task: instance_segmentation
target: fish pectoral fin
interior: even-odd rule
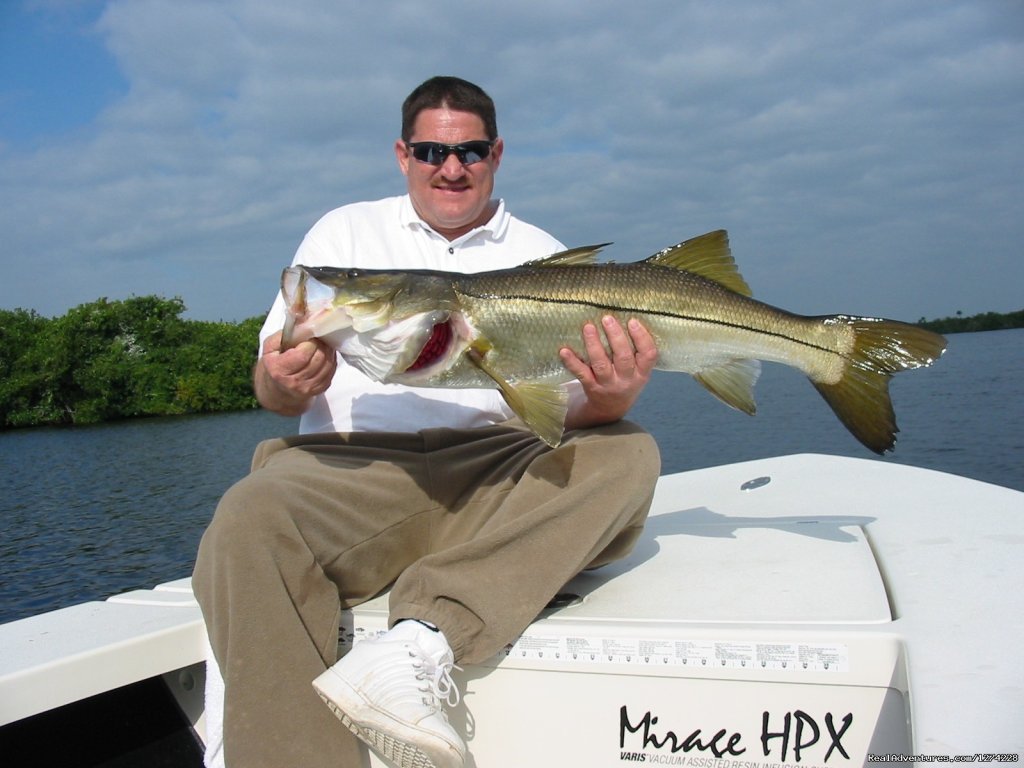
[[[761,369],[760,361],[748,359],[737,359],[699,373],[693,377],[714,395],[728,405],[753,416],[756,411],[756,404],[753,392],[753,388],[759,377]]]
[[[465,353],[472,363],[494,380],[505,401],[509,406],[539,438],[552,447],[557,447],[561,443],[568,406],[568,391],[562,386],[527,381],[512,383],[496,372],[486,361],[483,354],[471,347]]]

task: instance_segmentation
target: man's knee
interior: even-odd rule
[[[257,472],[242,479],[229,488],[222,497],[216,509],[209,528],[215,535],[236,538],[246,538],[273,523],[270,518],[279,517],[286,506],[286,499],[280,498],[280,486],[275,483],[262,481]]]
[[[261,550],[269,551],[268,541],[274,538],[274,530],[279,529],[287,517],[285,500],[280,497],[280,490],[276,484],[260,481],[258,473],[244,478],[228,489],[222,497],[200,542],[193,579],[194,583],[228,576],[230,571],[258,558]]]
[[[612,482],[621,482],[622,477],[627,474],[641,485],[653,486],[659,476],[661,467],[660,452],[656,441],[647,431],[634,423],[626,420],[621,420],[611,424],[589,430],[580,430],[580,445],[589,451],[594,451],[608,471],[605,476]]]

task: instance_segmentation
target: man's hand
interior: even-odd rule
[[[264,408],[288,416],[300,415],[308,408],[314,397],[327,390],[337,368],[337,356],[334,350],[318,339],[305,341],[284,352],[280,350],[282,333],[278,332],[268,338],[263,345],[263,353],[254,370],[254,389],[257,399]]]
[[[602,343],[601,332],[592,322],[583,327],[583,342],[589,364],[568,347],[559,352],[564,365],[582,384],[585,400],[572,403],[566,420],[566,429],[583,428],[614,422],[624,417],[650,379],[658,354],[654,339],[637,319],[629,319],[627,331],[614,317],[604,316],[602,324],[611,354]]]

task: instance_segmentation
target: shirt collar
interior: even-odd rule
[[[482,225],[473,229],[451,242],[455,244],[462,243],[477,236],[493,240],[500,239],[507,229],[509,217],[506,211],[504,200],[499,197],[497,207],[492,217]],[[419,229],[432,234],[447,241],[442,234],[438,233],[417,214],[412,204],[410,196],[407,194],[403,196],[400,208],[400,224],[411,229]]]

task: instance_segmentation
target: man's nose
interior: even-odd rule
[[[454,152],[445,157],[441,167],[441,171],[446,178],[459,178],[465,174],[465,166],[459,160]]]

